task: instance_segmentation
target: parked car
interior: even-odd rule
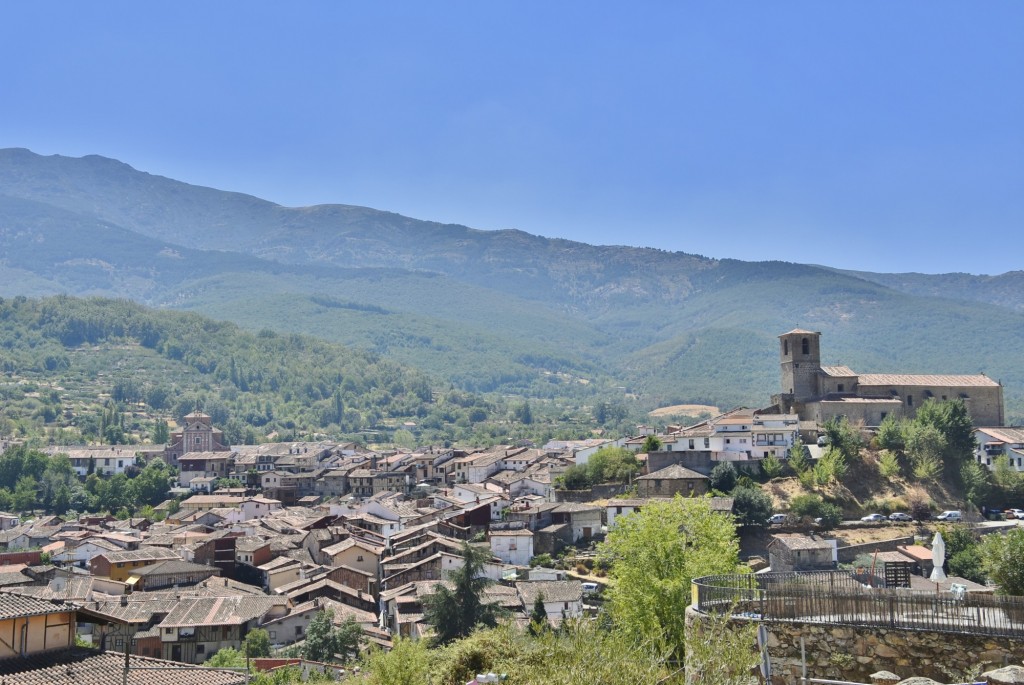
[[[862,522],[866,522],[871,523],[884,521],[887,519],[883,514],[874,513],[863,517],[860,519]]]
[[[901,512],[894,512],[888,517],[890,521],[909,522],[914,520],[909,514]]]
[[[773,525],[778,524],[782,524],[786,523],[788,519],[788,514],[778,513],[772,515],[768,520],[768,524]]]
[[[1013,508],[1005,510],[1004,514],[1006,519],[1024,519],[1024,510]]]
[[[826,435],[817,437],[817,445],[822,447],[830,445],[830,438]]]
[[[936,516],[936,520],[958,522],[962,520],[962,513],[958,510],[947,510]]]

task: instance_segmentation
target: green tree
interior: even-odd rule
[[[494,627],[500,614],[500,607],[482,602],[484,590],[493,582],[483,574],[483,567],[490,559],[490,552],[463,542],[462,566],[449,574],[448,584],[439,584],[423,603],[425,621],[434,627],[438,644],[445,644],[469,634],[477,625]]]
[[[1010,462],[1009,458],[1004,453],[995,458],[992,468],[992,477],[995,483],[1001,488],[1011,492],[1020,486],[1021,480],[1020,474]]]
[[[913,423],[919,426],[930,426],[942,435],[943,443],[941,459],[945,466],[947,476],[959,476],[960,467],[964,462],[972,459],[976,444],[973,431],[973,425],[963,399],[957,399],[940,402],[928,400],[918,409]]]
[[[662,447],[662,442],[658,436],[651,434],[646,437],[641,448],[641,452],[647,453],[660,451]]]
[[[724,493],[730,493],[736,487],[737,481],[737,473],[735,468],[731,462],[721,462],[712,468],[709,477],[710,479],[709,484],[712,489]]]
[[[347,661],[358,653],[359,642],[362,635],[362,630],[358,623],[351,617],[346,618],[341,626],[335,627],[333,620],[333,611],[328,609],[317,613],[310,622],[306,633],[306,637],[302,651],[304,658],[322,662],[333,662],[338,660]]]
[[[979,507],[987,500],[991,490],[990,473],[973,459],[963,462],[961,469],[961,480],[964,486],[965,499]]]
[[[892,479],[898,477],[901,472],[901,468],[898,456],[892,451],[885,449],[880,453],[878,462],[879,474],[886,479]]]
[[[530,618],[530,623],[529,630],[532,635],[538,635],[545,630],[549,628],[549,623],[547,613],[545,606],[543,593],[539,593],[535,599]]]
[[[848,463],[843,451],[831,445],[825,453],[814,466],[813,470],[814,476],[814,480],[817,485],[823,486],[833,482],[841,482],[847,473],[848,467]]]
[[[154,444],[162,445],[169,442],[169,428],[167,422],[164,420],[159,420],[154,423],[153,440]]]
[[[764,476],[769,480],[780,476],[783,470],[783,464],[778,458],[773,455],[769,455],[762,460],[760,464]]]
[[[824,424],[823,429],[829,440],[830,448],[838,450],[848,462],[858,458],[862,442],[859,434],[845,417],[838,418],[834,417]]]
[[[133,486],[136,502],[139,506],[160,504],[165,499],[169,491],[171,474],[162,460],[158,459],[153,459],[144,467],[142,471],[133,481]]]
[[[531,408],[528,401],[524,401],[513,408],[513,419],[519,423],[526,425],[529,425],[533,423],[533,417]]]
[[[587,461],[586,468],[589,483],[593,485],[608,482],[625,482],[638,473],[641,468],[635,454],[627,449],[619,447],[606,447],[596,451]]]
[[[37,484],[34,478],[30,475],[24,475],[18,479],[12,499],[12,506],[18,512],[24,512],[31,511],[37,508],[38,504],[37,498],[38,498]]]
[[[257,628],[250,631],[244,639],[242,652],[250,658],[270,657],[271,652],[271,645],[268,632],[265,629]]]
[[[736,522],[745,525],[763,525],[772,514],[772,502],[770,497],[758,487],[736,487],[731,494],[733,498],[733,511],[736,517]]]
[[[1006,533],[987,535],[980,547],[983,568],[989,577],[997,586],[997,592],[1006,595],[1024,595],[1024,565],[1021,561],[1024,557],[1024,528],[1015,528]]]
[[[590,472],[586,465],[573,465],[567,468],[559,478],[560,483],[568,490],[584,490],[591,487]]]
[[[810,467],[810,463],[805,446],[799,437],[794,440],[794,444],[790,450],[790,456],[788,460],[789,466],[798,476],[805,472]]]
[[[670,500],[650,502],[641,510],[619,520],[600,548],[600,554],[611,562],[611,576],[614,582],[606,593],[607,605],[616,628],[621,631],[628,643],[658,644],[677,658],[682,657],[686,607],[690,604],[690,585],[693,578],[705,575],[736,572],[738,565],[738,543],[732,518],[713,512],[707,498],[684,498],[677,496]]]
[[[876,438],[880,448],[892,452],[902,452],[905,447],[903,422],[899,421],[892,413],[883,419],[879,426]]]

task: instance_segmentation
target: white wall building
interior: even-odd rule
[[[489,540],[492,554],[505,563],[518,566],[528,566],[533,555],[533,533],[528,529],[524,528],[517,530],[498,530],[489,532]]]
[[[986,427],[975,429],[974,434],[977,445],[975,451],[975,457],[979,464],[991,470],[999,456],[1006,456],[1011,466],[1018,471],[1024,471],[1024,428],[1014,427]]]

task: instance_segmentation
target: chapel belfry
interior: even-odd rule
[[[820,342],[821,333],[799,329],[795,329],[779,336],[780,348],[781,394],[791,396],[795,401],[802,402],[817,397],[819,393],[818,377],[821,371]]]

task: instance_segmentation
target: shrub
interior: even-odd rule
[[[908,506],[908,514],[914,518],[915,520],[922,521],[930,519],[931,515],[931,508],[928,502],[921,499],[912,499]]]
[[[842,520],[842,511],[837,505],[824,501],[820,496],[812,494],[806,494],[795,497],[791,502],[791,510],[793,514],[804,519],[821,519],[820,524],[822,528],[831,529],[839,525]]]
[[[554,565],[554,561],[549,553],[542,554],[531,557],[530,564],[531,567],[543,567],[550,568]]]

